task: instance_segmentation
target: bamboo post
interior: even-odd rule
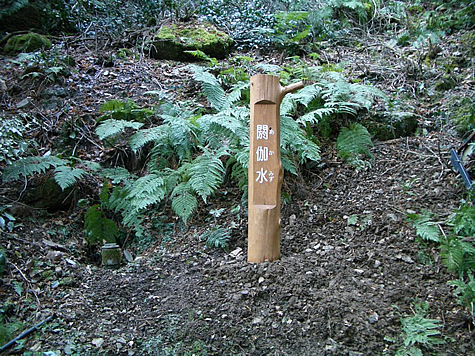
[[[281,86],[277,76],[259,74],[251,77],[250,98],[251,111],[250,124],[250,145],[248,179],[248,262],[262,263],[260,262],[278,260],[280,256],[280,200],[283,177],[283,171],[280,152],[280,104],[286,94],[304,87],[303,81],[285,87]]]

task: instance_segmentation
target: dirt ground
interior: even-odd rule
[[[461,179],[451,170],[449,150],[462,142],[447,130],[433,130],[420,135],[375,143],[370,169],[357,171],[340,161],[331,145],[322,149],[322,164],[305,170],[300,178],[286,176],[283,190],[292,197],[282,208],[281,257],[280,261],[252,264],[246,261],[247,215],[238,193],[231,188],[216,195],[199,213],[188,228],[176,223],[174,217],[165,217],[166,224],[151,229],[151,242],[143,249],[133,249],[134,260],[116,270],[104,269],[89,255],[86,259],[82,239],[82,212],[77,209],[52,213],[30,211],[21,216],[13,233],[2,232],[0,243],[6,248],[9,266],[0,286],[0,295],[5,313],[19,318],[29,327],[51,315],[51,319],[28,337],[18,350],[10,349],[11,354],[26,352],[52,352],[56,355],[249,355],[392,355],[402,343],[400,318],[414,314],[414,301],[427,301],[430,306],[429,317],[440,320],[445,341],[434,353],[442,355],[469,355],[475,351],[475,334],[463,310],[457,303],[447,282],[455,277],[446,272],[435,246],[418,241],[406,213],[430,210],[445,218],[460,204],[464,191]],[[152,89],[172,90],[187,77],[179,65],[142,60],[135,62],[118,62],[111,68],[103,67],[85,52],[76,54],[76,69],[62,86],[69,88],[66,98],[54,94],[43,114],[49,118],[63,119],[79,115],[85,122],[104,98],[121,97],[141,98],[144,104],[152,99],[139,94]],[[214,208],[231,208],[242,205],[228,251],[207,249],[199,237],[210,225],[230,218],[225,214],[213,221],[208,212]],[[78,147],[79,154],[91,146],[85,138]],[[16,75],[5,67],[2,74],[6,77]],[[101,161],[108,153],[94,153]],[[3,192],[13,188],[2,184]],[[18,293],[18,282],[23,284]]]

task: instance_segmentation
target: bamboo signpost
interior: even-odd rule
[[[250,98],[251,111],[250,122],[250,149],[248,177],[248,262],[260,263],[266,261],[273,261],[280,258],[280,200],[283,177],[283,171],[280,152],[280,104],[286,94],[304,87],[305,83],[301,82],[282,87],[277,76],[259,74],[251,77]]]

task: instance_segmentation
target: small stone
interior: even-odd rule
[[[375,324],[379,319],[379,315],[375,312],[374,312],[369,316],[368,320],[370,323],[371,324]]]
[[[374,264],[374,268],[379,268],[381,266],[381,262],[379,260],[375,260]]]
[[[264,283],[265,278],[263,277],[259,277],[258,282],[260,285],[263,281]]]
[[[230,252],[230,256],[235,258],[239,256],[242,253],[243,249],[239,247],[234,250]]]
[[[46,257],[48,260],[55,261],[60,261],[62,259],[63,255],[63,253],[59,251],[54,251],[51,250],[47,253]]]
[[[102,338],[94,338],[91,342],[95,347],[100,348],[104,343],[104,339]]]

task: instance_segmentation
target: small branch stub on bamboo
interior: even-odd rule
[[[249,168],[248,175],[249,198],[248,217],[248,261],[257,263],[276,260],[280,258],[280,199],[283,176],[283,171],[280,154],[280,104],[287,93],[303,88],[304,83],[300,82],[284,87],[280,86],[279,77],[259,74],[251,77],[250,101],[251,107]]]

